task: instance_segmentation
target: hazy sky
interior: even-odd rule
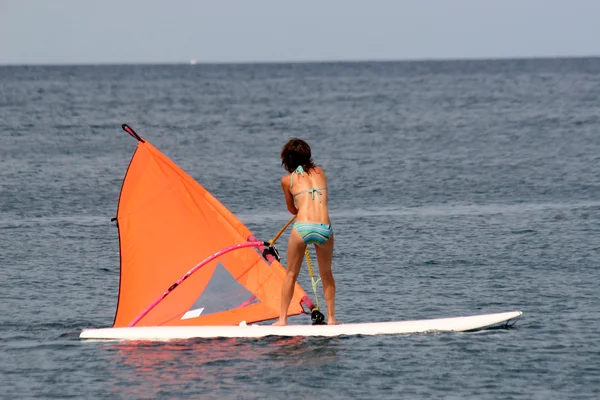
[[[303,61],[324,60],[397,60],[408,59],[573,56],[600,55],[600,0],[319,0],[205,0],[0,0],[0,64],[143,63],[162,63],[185,62],[194,59],[205,62]]]

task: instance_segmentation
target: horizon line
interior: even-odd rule
[[[38,63],[0,63],[0,67],[48,67],[71,66],[101,66],[154,65],[191,65],[195,66],[220,65],[273,65],[306,64],[373,63],[407,63],[430,62],[447,62],[470,61],[478,62],[487,61],[507,61],[530,60],[592,59],[600,58],[600,55],[548,55],[544,56],[505,56],[489,57],[485,56],[479,57],[443,57],[394,59],[392,58],[355,59],[351,58],[345,59],[332,59],[278,60],[248,61],[203,61],[192,59],[185,61],[172,61],[158,62],[150,61],[128,62],[85,62],[63,63],[42,62]]]

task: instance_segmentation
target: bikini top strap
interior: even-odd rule
[[[293,179],[294,173],[299,174],[302,176],[304,176],[304,172],[305,172],[302,166],[300,164],[296,169],[296,170],[291,173],[290,182],[290,190],[292,187],[293,183]]]
[[[320,191],[327,190],[327,187],[323,188],[315,188],[299,192],[292,196],[294,197],[294,198],[300,194],[306,193],[310,193],[311,195],[312,200],[314,200],[314,198],[315,192],[318,196],[318,200],[320,204],[321,202],[321,198],[322,192]]]

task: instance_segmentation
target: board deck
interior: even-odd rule
[[[118,328],[87,329],[82,331],[79,338],[86,339],[111,340],[142,340],[159,341],[179,339],[202,338],[256,338],[268,336],[319,336],[324,337],[358,335],[384,335],[418,333],[438,331],[453,331],[460,332],[480,330],[495,327],[512,326],[522,315],[522,311],[513,311],[500,313],[458,317],[404,321],[368,323],[354,323],[335,325],[291,325],[280,327],[268,325],[212,326],[169,326]]]

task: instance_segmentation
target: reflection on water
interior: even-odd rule
[[[212,396],[232,394],[239,389],[239,382],[258,382],[269,381],[272,376],[281,378],[281,369],[295,370],[335,364],[338,360],[338,352],[343,345],[340,338],[267,337],[260,339],[197,339],[167,342],[149,342],[107,343],[103,345],[111,352],[116,378],[114,391],[126,396],[139,397],[147,396],[152,397],[168,392],[171,397],[180,388],[189,394],[191,389],[205,398]]]

